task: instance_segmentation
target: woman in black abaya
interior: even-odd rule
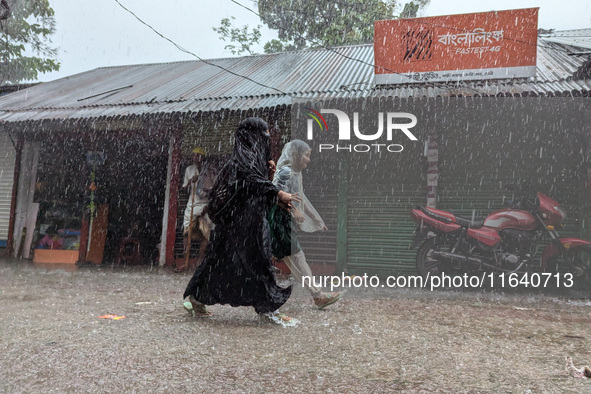
[[[185,304],[188,308],[192,307],[194,313],[199,316],[210,316],[204,305],[227,304],[234,306],[253,306],[256,312],[279,324],[297,323],[297,321],[276,311],[288,300],[292,289],[277,286],[272,269],[269,244],[268,225],[265,218],[271,207],[278,203],[288,209],[291,208],[292,195],[279,190],[269,179],[270,157],[270,137],[267,124],[261,118],[248,118],[241,122],[236,132],[234,150],[229,160],[220,172],[211,191],[208,213],[215,226],[203,262],[198,266],[185,291],[184,298],[189,297],[190,305]]]

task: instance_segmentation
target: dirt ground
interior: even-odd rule
[[[0,260],[0,392],[325,392],[329,393],[344,392],[590,392],[591,380],[573,378],[565,372],[564,356],[571,355],[576,366],[591,364],[590,334],[591,304],[588,300],[567,298],[563,295],[532,292],[469,291],[465,292],[406,289],[350,289],[343,300],[323,311],[316,311],[308,294],[298,287],[282,311],[301,320],[297,328],[285,328],[260,322],[252,308],[235,308],[217,305],[210,308],[216,315],[208,319],[190,317],[183,309],[181,295],[190,276],[146,267],[130,269],[90,268],[73,271],[35,267],[32,263]],[[105,313],[126,316],[120,320],[100,319]]]

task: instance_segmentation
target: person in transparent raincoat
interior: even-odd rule
[[[292,195],[297,195],[299,201],[294,200],[292,209],[288,211],[281,209],[277,206],[271,208],[269,219],[272,243],[272,252],[276,259],[282,259],[286,263],[297,282],[302,283],[312,295],[315,304],[320,310],[338,301],[341,296],[340,292],[328,293],[313,285],[312,280],[302,281],[302,276],[311,278],[312,274],[304,253],[297,237],[298,231],[313,232],[327,229],[324,222],[304,193],[302,172],[308,165],[311,159],[311,149],[306,142],[299,140],[293,140],[286,144],[278,161],[273,183],[281,190]]]

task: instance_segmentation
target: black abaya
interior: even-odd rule
[[[268,165],[270,145],[267,123],[257,118],[250,118],[243,121],[236,132],[234,151],[229,161],[220,172],[210,195],[209,214],[215,225],[203,262],[197,268],[184,293],[184,297],[192,295],[200,302],[207,305],[218,304],[229,304],[233,306],[253,306],[258,313],[263,313],[275,311],[286,302],[291,293],[291,287],[285,289],[277,286],[271,266],[269,235],[266,217],[271,207],[276,203],[279,190],[268,178]]]

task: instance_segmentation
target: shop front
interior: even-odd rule
[[[32,257],[34,263],[77,264],[158,264],[166,197],[167,173],[169,157],[169,137],[164,133],[143,133],[138,130],[85,130],[79,127],[75,132],[65,127],[59,131],[44,131],[22,136],[27,140],[24,157],[33,156],[25,166],[28,170],[19,178],[19,194],[16,215],[18,222],[15,231],[15,255],[27,258]]]

